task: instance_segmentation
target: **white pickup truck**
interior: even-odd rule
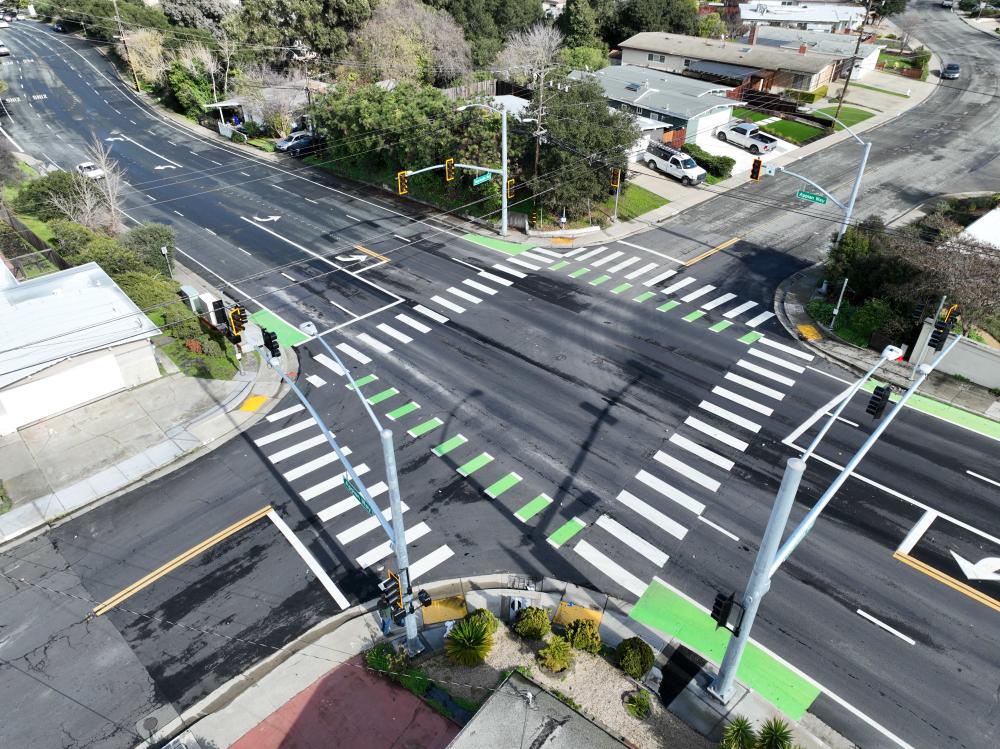
[[[692,157],[686,153],[670,146],[655,144],[649,144],[642,159],[651,170],[662,172],[679,180],[685,185],[694,185],[705,181],[706,173],[704,169],[698,166]]]
[[[723,142],[731,142],[748,150],[755,155],[774,151],[778,143],[777,139],[762,133],[754,123],[734,120],[716,130],[716,137]]]

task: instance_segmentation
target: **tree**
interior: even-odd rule
[[[494,59],[502,47],[503,41],[510,33],[525,29],[543,18],[542,4],[536,0],[430,0],[429,5],[447,11],[464,30],[465,36],[471,47],[473,62],[477,67],[486,66]]]
[[[119,239],[123,246],[136,252],[143,264],[152,269],[162,270],[166,261],[168,267],[173,268],[173,257],[176,241],[176,233],[174,229],[164,224],[156,223],[144,223],[125,232]],[[167,258],[165,262],[162,251],[163,246],[167,248]]]
[[[110,223],[108,209],[103,194],[94,181],[78,175],[73,175],[75,179],[70,190],[53,194],[50,198],[51,205],[63,217],[67,220],[80,225],[92,231],[98,231]]]
[[[295,116],[304,104],[304,92],[306,81],[292,74],[273,70],[263,65],[248,65],[243,68],[237,80],[237,88],[245,103],[245,109],[256,110],[255,115],[265,127],[279,137],[283,137],[290,132]]]
[[[160,82],[168,67],[164,43],[164,36],[162,32],[151,29],[137,29],[135,30],[126,30],[124,36],[124,43],[120,42],[116,45],[116,50],[120,58],[127,61],[138,78],[142,81],[149,84],[156,84]],[[128,52],[126,55],[126,44]]]
[[[8,185],[17,183],[23,180],[25,175],[19,166],[19,161],[15,156],[8,142],[5,139],[0,145],[0,184]]]
[[[211,84],[213,102],[219,100],[217,83],[217,78],[220,72],[219,62],[212,50],[202,44],[193,44],[182,47],[177,53],[176,60],[192,77],[199,77],[207,75]]]
[[[907,0],[871,0],[870,12],[878,23],[883,19],[904,12],[907,6]]]
[[[598,45],[598,29],[596,15],[588,0],[568,0],[563,12],[556,23],[565,36],[565,44],[570,47],[593,47]]]
[[[104,176],[95,182],[103,197],[108,213],[106,228],[111,235],[119,234],[122,226],[121,203],[121,195],[124,185],[124,170],[110,156],[110,149],[95,135],[88,152],[91,159],[103,172]]]
[[[236,12],[238,6],[228,0],[161,0],[160,5],[165,15],[179,25],[197,29],[208,29],[216,39],[220,34],[223,21],[228,17]]]
[[[512,33],[495,62],[495,69],[507,77],[518,82],[539,81],[540,85],[544,85],[544,74],[556,67],[563,44],[563,36],[558,29],[541,23],[537,23],[528,29]]]
[[[79,176],[73,173],[61,171],[55,171],[27,183],[21,187],[13,201],[13,206],[17,212],[31,215],[44,221],[62,218],[64,214],[53,204],[53,198],[66,197],[72,195],[77,188]]]
[[[691,35],[695,33],[698,26],[697,3],[692,0],[626,0],[619,5],[615,20],[611,25],[617,43],[641,32],[660,31]]]
[[[698,21],[698,36],[717,39],[726,35],[727,27],[719,14],[713,12],[700,17]]]
[[[561,52],[560,58],[563,65],[570,70],[585,70],[594,71],[602,69],[608,65],[608,50],[603,47],[596,48],[592,47],[577,47],[573,48],[564,48]]]

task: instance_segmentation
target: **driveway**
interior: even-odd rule
[[[734,159],[736,163],[733,168],[733,174],[738,174],[742,172],[749,172],[752,162],[756,157],[749,152],[730,143],[724,143],[708,132],[699,134],[696,138],[696,145],[713,155],[727,156]],[[774,151],[760,156],[765,163],[785,154],[795,151],[799,147],[777,138],[777,146]]]

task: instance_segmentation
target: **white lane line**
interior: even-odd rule
[[[473,304],[478,304],[482,302],[482,299],[455,287],[448,287],[447,292],[456,296]]]
[[[684,423],[694,429],[728,446],[736,449],[742,452],[748,448],[749,443],[731,436],[727,433],[693,416],[688,416]]]
[[[206,157],[208,161],[212,162],[213,164],[220,165],[220,166],[223,165],[222,163]]]
[[[310,203],[314,204],[318,204],[318,201],[314,200],[310,198],[306,197],[303,196],[303,199]]]
[[[535,247],[531,249],[531,253],[538,253],[547,257],[551,259],[558,260],[564,257],[559,253],[543,248],[539,247]]]
[[[707,519],[703,516],[698,516],[698,520],[733,540],[735,542],[739,542],[739,537],[715,523]]]
[[[748,361],[741,359],[735,365],[747,370],[780,384],[790,387],[794,386],[795,380]]]
[[[309,428],[315,425],[315,420],[311,417],[287,427],[254,440],[254,443],[259,447],[263,447],[291,435]]]
[[[354,359],[363,365],[366,365],[372,361],[368,356],[346,343],[340,343],[335,347],[340,350],[340,351]]]
[[[662,567],[669,559],[668,555],[658,549],[653,545],[607,515],[601,515],[594,524],[604,529],[635,551],[647,558],[657,566]]]
[[[357,218],[345,213],[345,217],[350,220],[355,221],[359,221],[361,220]]]
[[[317,518],[324,523],[347,512],[354,507],[360,507],[358,502],[353,495],[317,513]],[[387,485],[383,482],[379,482],[373,486],[368,487],[368,493],[373,499],[388,491]],[[342,477],[347,474],[339,474],[334,478],[342,484]]]
[[[326,443],[326,437],[322,434],[318,434],[305,440],[289,447],[267,456],[271,463],[275,464],[308,450],[316,446]]]
[[[214,236],[217,236],[216,232],[206,227],[205,229],[206,231]]]
[[[315,459],[293,469],[283,475],[283,479],[290,482],[316,470],[339,460],[337,454],[331,451],[330,453]],[[350,447],[342,447],[341,450],[345,457],[353,453]]]
[[[601,246],[594,249],[589,250],[584,254],[575,259],[582,262],[587,260],[607,250],[609,248],[606,246]]]
[[[513,281],[490,273],[486,271],[478,271],[479,276],[500,284],[504,286],[509,286],[513,285]]]
[[[251,175],[245,172],[242,172],[242,171],[238,173],[246,177],[250,177]]]
[[[772,363],[801,375],[805,371],[804,367],[787,361],[779,357],[774,356],[767,352],[757,348],[752,348],[747,352],[751,355]]]
[[[252,254],[248,251],[242,248],[236,248],[245,254],[249,256],[252,256]]]
[[[179,216],[183,217],[183,214],[176,210],[173,210],[174,213]]]
[[[411,582],[445,561],[455,554],[448,545],[442,545],[427,555],[416,561],[411,563],[409,569],[409,577]]]
[[[314,360],[327,368],[339,376],[344,376],[345,372],[337,362],[325,354],[320,354],[313,356]]]
[[[1000,487],[1000,482],[997,481],[970,470],[966,470],[967,474],[995,486]]]
[[[463,314],[466,310],[466,308],[460,306],[440,296],[434,295],[436,296],[431,297],[431,301],[458,314]]]
[[[311,487],[300,492],[300,496],[303,500],[308,501],[332,489],[344,487],[343,480],[347,475],[346,471],[337,474]],[[356,475],[360,477],[368,473],[370,469],[367,464],[363,463],[354,467]],[[349,498],[357,506],[357,502],[353,495]],[[370,492],[374,498],[373,489],[369,489]]]
[[[729,381],[773,399],[780,401],[784,399],[784,393],[775,389],[760,384],[748,378],[735,374],[731,372],[727,372],[724,377],[725,380]]]
[[[397,314],[394,319],[421,333],[429,333],[432,328],[405,314]]]
[[[624,277],[628,280],[633,280],[658,267],[658,263],[649,263],[631,272]]]
[[[378,330],[400,342],[406,344],[411,343],[413,338],[399,331],[385,323],[381,323],[376,326]]]
[[[624,255],[624,252],[619,251],[613,252],[589,264],[593,267],[600,267]]]
[[[355,336],[355,339],[367,345],[380,353],[385,354],[391,353],[393,348],[365,333],[360,333]]]
[[[0,131],[3,135],[19,152],[24,153],[24,149],[15,141],[3,127],[0,127]]]
[[[860,428],[860,424],[851,421],[841,416],[836,416],[837,420],[846,424],[854,428]],[[833,414],[829,412],[824,415],[830,416]]]
[[[711,310],[727,302],[736,297],[736,295],[732,293],[727,293],[702,304],[701,308],[705,310]]]
[[[303,560],[341,609],[347,609],[350,605],[348,600],[336,586],[330,577],[321,567],[315,558],[285,522],[275,511],[271,510],[266,514]]]
[[[463,279],[462,283],[482,293],[489,295],[493,295],[497,293],[497,289],[485,285],[477,282],[471,279]]]
[[[736,463],[695,442],[674,432],[669,439],[670,442],[700,458],[727,471],[731,470]]]
[[[679,260],[670,256],[648,248],[629,242],[622,240],[618,240],[618,244],[627,246],[647,252],[654,255],[671,261],[680,265],[684,265],[684,261]]]
[[[757,302],[749,301],[743,303],[732,309],[724,313],[723,316],[730,319],[735,317],[744,312],[758,305]]]
[[[688,510],[696,514],[701,514],[705,508],[704,504],[694,499],[682,491],[656,476],[643,469],[636,474],[635,479]]]
[[[449,318],[419,304],[413,306],[413,310],[436,322],[442,324],[449,322]]]
[[[616,498],[619,502],[680,541],[686,536],[687,528],[653,507],[641,499],[627,491],[622,490]]]
[[[756,342],[779,350],[807,361],[812,361],[815,357],[808,353],[799,350],[795,348],[772,340],[765,335]]]
[[[680,298],[682,302],[691,302],[713,291],[716,287],[713,285],[706,285]]]
[[[638,597],[642,596],[648,585],[592,546],[586,540],[581,540],[573,548],[575,552],[597,569],[622,587]]]
[[[856,613],[877,626],[902,640],[910,645],[915,645],[915,640],[909,637],[901,632],[879,620],[861,609],[857,609]]]
[[[775,316],[776,315],[772,312],[767,311],[759,314],[746,322],[747,326],[752,328],[757,326]]]
[[[393,234],[393,237],[409,244],[413,241],[397,234]]]
[[[662,451],[657,451],[653,459],[691,481],[713,492],[717,492],[719,487],[721,486],[720,482],[698,470],[693,468],[680,460]]]
[[[380,520],[374,516],[370,516],[364,520],[348,528],[335,536],[339,544],[345,545],[357,539],[380,526]],[[387,507],[380,512],[386,520],[391,522],[392,514],[391,507]],[[408,505],[403,501],[400,507],[401,511],[405,514],[409,509]],[[360,506],[356,501],[355,506]]]
[[[910,530],[902,542],[896,550],[898,553],[909,554],[913,547],[920,539],[929,527],[934,521],[938,517],[938,513],[932,510],[926,510],[915,525]]]
[[[541,266],[536,265],[522,260],[516,257],[508,257],[506,262],[514,264],[528,269],[533,271],[537,271],[541,270]]]
[[[696,279],[692,277],[686,277],[666,288],[661,290],[663,294],[670,294],[691,284],[696,282]]]
[[[641,259],[639,256],[633,256],[607,269],[607,273],[614,273],[624,269],[633,265]]]
[[[653,277],[643,282],[643,285],[647,287],[651,287],[660,282],[677,275],[677,271],[672,270],[668,270]],[[695,279],[691,279],[692,282]]]
[[[713,393],[745,407],[751,410],[766,416],[771,416],[774,410],[769,407],[765,406],[722,387],[717,386],[712,389]]]
[[[294,282],[296,279],[292,276],[287,273],[281,271],[281,275],[285,277],[285,278]]]
[[[295,405],[270,414],[266,416],[266,420],[273,423],[285,417],[304,410],[304,406],[300,404]]]
[[[361,555],[356,558],[357,564],[362,568],[368,567],[387,557],[393,553],[391,541],[387,540],[386,541]],[[405,539],[408,544],[422,537],[430,532],[430,528],[426,523],[422,522],[405,530]]]

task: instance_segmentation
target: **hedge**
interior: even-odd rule
[[[681,148],[687,153],[692,156],[698,165],[715,177],[723,179],[730,177],[735,163],[735,159],[724,156],[717,156],[709,153],[700,147],[692,143],[685,143]]]
[[[801,103],[814,103],[827,95],[829,87],[825,84],[812,91],[807,91],[792,89],[785,89],[784,95]]]

